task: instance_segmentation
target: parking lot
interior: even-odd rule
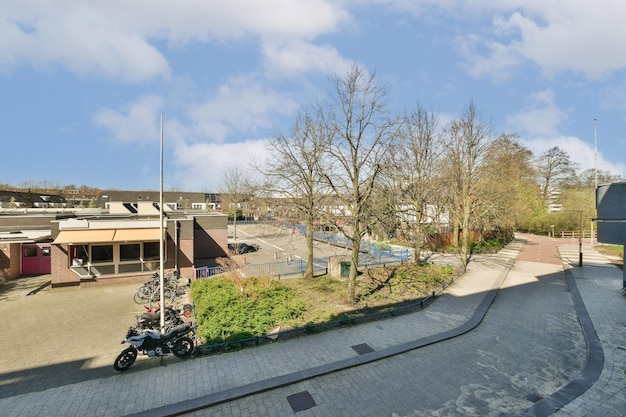
[[[112,365],[115,358],[123,347],[120,343],[129,327],[135,323],[135,316],[141,313],[143,308],[133,302],[133,294],[138,284],[102,286],[57,288],[53,289],[48,286],[33,295],[26,295],[49,280],[50,275],[17,279],[0,285],[0,316],[3,322],[3,336],[0,340],[0,370],[0,398],[7,397],[115,374]]]
[[[237,256],[238,262],[253,263],[280,262],[290,259],[307,258],[307,249],[305,236],[299,233],[298,229],[294,229],[287,227],[278,227],[262,224],[244,224],[237,226],[236,239],[233,225],[229,225],[229,244],[245,244],[258,246],[258,250]],[[346,249],[316,241],[314,241],[314,257],[319,258],[327,258],[328,256],[345,255],[351,253]]]

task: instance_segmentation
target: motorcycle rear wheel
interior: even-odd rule
[[[174,342],[172,352],[176,357],[183,358],[188,358],[193,352],[194,348],[194,344],[193,340],[188,337],[182,337]]]
[[[135,361],[139,352],[133,347],[128,347],[121,352],[116,359],[114,363],[114,369],[121,372],[127,370]]]

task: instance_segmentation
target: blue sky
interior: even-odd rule
[[[389,90],[388,105],[395,111],[413,110],[417,104],[437,112],[441,123],[459,116],[472,100],[494,133],[514,133],[537,155],[556,145],[567,151],[582,169],[596,168],[626,177],[626,25],[626,3],[621,0],[358,0],[209,0],[61,1],[0,0],[0,117],[2,141],[0,183],[46,182],[131,190],[159,188],[159,119],[164,113],[164,188],[188,191],[220,191],[219,184],[227,168],[250,168],[253,159],[262,162],[267,140],[279,132],[288,133],[299,109],[324,100],[331,86],[330,78],[347,72],[353,64],[363,65]],[[597,163],[594,151],[595,136],[598,144]]]

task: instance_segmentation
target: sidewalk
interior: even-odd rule
[[[598,379],[594,382],[592,387],[558,411],[554,416],[563,417],[602,416],[610,417],[617,416],[626,416],[626,298],[622,293],[623,278],[621,270],[613,265],[604,257],[588,246],[583,246],[583,268],[578,268],[578,245],[565,245],[559,247],[560,253],[566,262],[580,292],[598,338],[603,362]]]
[[[584,268],[578,268],[578,245],[560,246],[561,258],[572,268],[564,275],[562,266],[527,262],[514,262],[523,244],[517,240],[496,255],[483,255],[475,258],[466,274],[425,310],[390,319],[275,343],[257,348],[181,361],[172,357],[165,358],[165,366],[152,366],[158,359],[141,360],[125,373],[46,390],[0,399],[0,408],[4,416],[116,416],[129,415],[164,416],[196,411],[188,415],[297,416],[334,416],[521,415],[539,404],[552,403],[551,395],[579,378],[587,363],[588,350],[564,276],[571,273],[602,346],[603,358],[600,376],[590,388],[553,415],[560,416],[626,416],[624,389],[626,385],[626,300],[621,293],[622,273],[591,248],[586,246]]]

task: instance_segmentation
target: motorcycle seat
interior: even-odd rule
[[[187,332],[191,329],[190,328],[189,324],[183,324],[173,328],[168,332],[162,335],[161,338],[166,339],[172,338],[175,334]]]

